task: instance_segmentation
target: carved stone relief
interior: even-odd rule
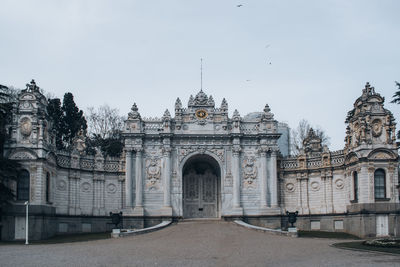
[[[310,184],[310,187],[312,191],[318,191],[320,188],[320,183],[316,181],[312,181]]]
[[[90,183],[86,182],[84,182],[83,184],[82,182],[81,189],[82,187],[82,192],[86,192],[84,193],[90,192],[91,188],[91,187]]]
[[[388,154],[383,152],[380,152],[373,154],[374,155],[370,158],[375,159],[389,159],[393,158]]]
[[[335,183],[336,188],[340,190],[344,188],[345,183],[344,183],[343,179],[336,179],[334,183]]]
[[[67,187],[67,185],[66,181],[60,179],[60,180],[57,181],[56,186],[57,184],[57,189],[60,191],[65,191]]]
[[[257,166],[255,166],[256,159],[252,156],[246,156],[244,159],[242,164],[243,170],[244,187],[255,187],[255,181],[257,177]]]
[[[114,184],[110,183],[107,187],[107,192],[111,194],[115,194],[117,190],[117,186]]]
[[[223,148],[219,148],[202,146],[192,146],[190,147],[184,148],[180,148],[179,151],[178,156],[179,154],[179,161],[181,161],[189,154],[194,152],[198,152],[202,154],[203,154],[207,151],[210,152],[215,155],[223,162],[224,162],[225,154],[225,152]]]
[[[379,137],[382,133],[382,121],[378,119],[375,119],[372,123],[372,135],[375,137]]]
[[[295,192],[295,184],[291,182],[287,182],[289,183],[286,183],[285,188],[287,192],[291,193]]]
[[[21,118],[20,125],[20,130],[21,134],[25,137],[29,137],[32,131],[32,124],[30,119],[26,117],[22,119]]]
[[[26,159],[36,159],[36,157],[35,156],[31,154],[26,152],[21,151],[19,152],[14,153],[8,158],[13,159],[19,160]]]
[[[159,190],[160,186],[161,174],[161,160],[158,158],[153,158],[155,157],[146,160],[146,173],[147,177],[146,184],[146,189],[149,190]]]

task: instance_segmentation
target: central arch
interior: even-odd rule
[[[209,155],[204,154],[195,155],[189,158],[185,163],[182,170],[183,178],[183,218],[218,218],[220,215],[220,207],[221,199],[220,194],[221,182],[221,170],[217,161]]]

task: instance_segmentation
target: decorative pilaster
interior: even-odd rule
[[[135,159],[136,164],[135,168],[136,188],[136,195],[134,212],[135,214],[143,216],[144,211],[143,210],[143,183],[142,162],[142,154],[143,148],[135,148],[136,152],[136,161]]]
[[[163,181],[164,181],[163,188],[164,200],[162,214],[165,216],[172,216],[171,197],[171,147],[166,145],[163,149],[164,164]]]
[[[278,199],[277,172],[277,159],[276,152],[274,151],[272,151],[270,155],[270,179],[271,191],[270,189],[271,195],[271,207],[273,208],[277,208],[278,206]]]
[[[243,211],[240,204],[240,167],[240,152],[241,150],[240,145],[234,145],[234,146],[232,150],[232,164],[233,188],[233,208],[232,210],[235,215],[242,215]]]
[[[297,189],[298,187],[297,194],[297,211],[298,209],[301,215],[303,213],[302,204],[302,191],[301,174],[299,173],[297,173]]]
[[[264,149],[260,149],[260,156],[261,168],[260,191],[260,204],[261,208],[266,208],[267,206],[267,159],[266,152]]]
[[[125,207],[128,208],[132,207],[132,150],[127,150],[126,153],[126,163],[125,190],[126,195],[125,198]]]
[[[171,153],[171,149],[170,147],[166,147],[163,149],[164,163],[165,163],[164,170],[164,207],[170,207],[171,205],[171,192],[170,188],[171,180],[171,159],[170,157]]]

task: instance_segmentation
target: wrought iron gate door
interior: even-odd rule
[[[183,204],[184,218],[216,218],[218,213],[217,183],[217,179],[216,175],[211,172],[211,170],[206,170],[205,174],[198,174],[192,171],[185,175],[184,180],[184,197]]]

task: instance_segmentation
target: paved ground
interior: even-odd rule
[[[360,252],[337,249],[329,246],[334,240],[283,237],[254,231],[226,222],[210,221],[212,222],[188,222],[180,223],[152,233],[126,238],[102,240],[76,243],[48,245],[0,245],[0,266],[297,266],[400,266],[400,256],[395,256],[366,252]]]

